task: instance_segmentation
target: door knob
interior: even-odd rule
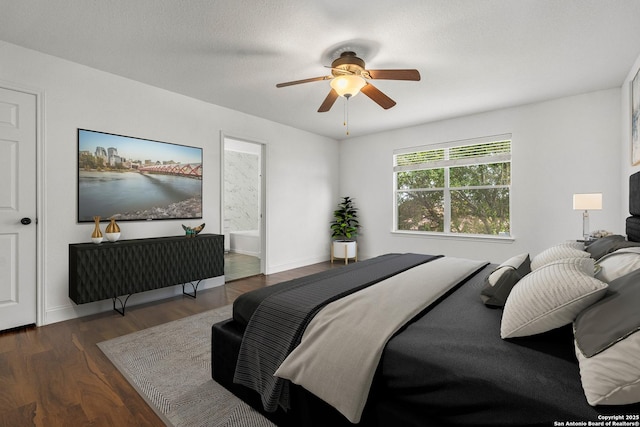
[[[28,225],[32,222],[30,218],[26,217],[24,218],[22,218],[20,222],[24,225]]]

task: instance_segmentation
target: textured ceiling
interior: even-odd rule
[[[362,94],[349,100],[351,137],[447,118],[597,90],[620,87],[640,51],[640,0],[405,0],[401,1],[269,0],[0,0],[0,40],[19,45],[229,108],[338,139],[346,139],[343,123],[344,106],[340,98],[329,113],[316,112],[329,90],[328,80],[277,89],[276,83],[326,75],[332,58],[345,47],[354,49],[367,63],[367,68],[418,68],[423,78],[418,82],[376,80],[372,83],[397,102],[397,106],[385,111]]]

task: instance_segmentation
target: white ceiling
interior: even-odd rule
[[[337,139],[345,139],[342,99],[327,113],[316,112],[329,90],[328,80],[277,89],[276,83],[330,74],[326,68],[339,50],[352,47],[367,63],[367,68],[417,68],[423,79],[418,82],[376,80],[373,84],[399,103],[386,111],[362,94],[348,101],[351,137],[447,118],[597,90],[620,87],[640,52],[640,0],[412,0],[394,1],[372,0],[99,0],[0,0],[0,40],[19,45],[229,108]]]

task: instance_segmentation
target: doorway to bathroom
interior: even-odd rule
[[[225,237],[225,282],[264,273],[265,259],[265,253],[264,225],[265,221],[264,208],[264,144],[230,136],[223,134],[222,173],[223,196],[222,207],[222,227]]]

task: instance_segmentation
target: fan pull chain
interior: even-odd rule
[[[349,110],[348,106],[349,98],[351,97],[345,97],[345,100],[343,106],[343,124],[346,128],[346,134],[348,137],[349,133]]]

